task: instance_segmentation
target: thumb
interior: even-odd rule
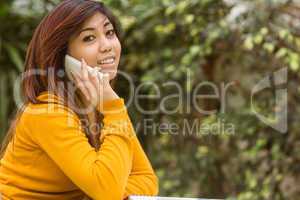
[[[99,77],[103,85],[105,86],[109,85],[109,74],[108,73],[104,73],[100,72],[99,75],[101,77]]]

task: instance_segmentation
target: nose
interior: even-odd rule
[[[101,53],[103,53],[111,51],[112,47],[111,41],[110,41],[105,37],[102,39],[101,39],[99,48]]]

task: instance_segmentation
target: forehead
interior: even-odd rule
[[[102,28],[105,22],[110,22],[108,18],[103,14],[99,12],[96,13],[92,16],[84,21],[84,23],[83,23],[81,28],[92,27]]]

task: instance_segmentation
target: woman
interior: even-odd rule
[[[117,95],[112,88],[110,82],[116,75],[121,53],[120,34],[117,21],[112,14],[102,3],[88,0],[66,0],[61,3],[43,19],[35,31],[27,51],[25,66],[25,74],[22,80],[22,92],[24,103],[17,113],[15,121],[12,123],[2,147],[3,154],[0,167],[0,191],[3,199],[54,200],[82,199],[88,197],[92,199],[115,200],[125,199],[131,194],[144,195],[156,195],[158,191],[158,180],[135,134],[124,104],[124,100]],[[64,60],[66,53],[81,61],[81,74],[73,74],[74,83],[65,75]],[[102,72],[109,76],[102,76],[87,71],[86,65],[100,67]]]

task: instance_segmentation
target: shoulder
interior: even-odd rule
[[[22,134],[27,137],[32,141],[40,146],[42,141],[46,142],[61,141],[65,141],[66,137],[81,136],[77,134],[83,131],[81,123],[79,117],[69,108],[63,105],[50,103],[43,104],[27,104],[22,114],[18,123],[18,126],[23,133]]]
[[[39,138],[46,138],[47,133],[52,134],[50,135],[61,134],[65,130],[69,130],[70,128],[74,128],[77,130],[81,130],[81,124],[79,118],[75,112],[67,106],[52,98],[47,100],[40,104],[34,104],[30,103],[24,106],[23,110],[19,117],[17,124],[18,134],[22,136],[31,140],[32,142],[37,143]]]
[[[42,93],[42,94],[38,96],[38,100],[40,100],[44,102],[42,103],[36,104],[30,103],[26,105],[22,113],[21,119],[27,123],[23,125],[29,126],[33,124],[36,127],[40,125],[44,125],[58,122],[63,123],[70,122],[72,119],[75,123],[79,123],[79,118],[75,112],[69,107],[62,102],[56,95],[48,93]]]

